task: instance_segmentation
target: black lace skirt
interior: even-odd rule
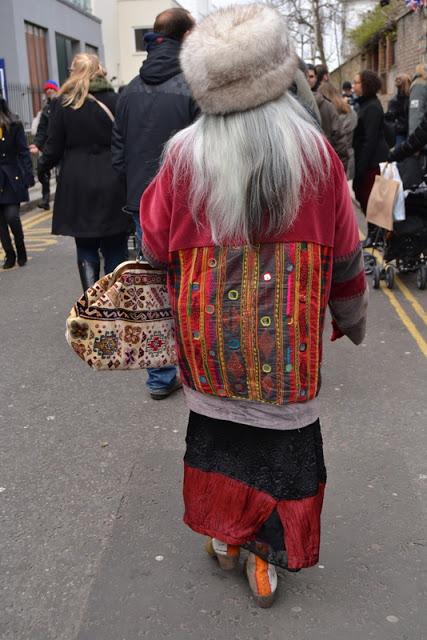
[[[319,420],[303,429],[281,431],[254,427],[215,419],[190,412],[186,441],[187,447],[184,459],[184,493],[185,511],[184,520],[191,528],[199,533],[216,538],[228,544],[244,546],[270,562],[292,571],[311,566],[318,562],[320,539],[320,520],[326,476]]]

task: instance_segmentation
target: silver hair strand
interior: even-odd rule
[[[165,161],[171,158],[175,188],[179,188],[183,178],[191,176],[190,206],[193,217],[197,224],[201,224],[200,213],[203,207],[215,244],[221,244],[233,241],[252,243],[259,235],[268,236],[282,232],[291,227],[297,215],[302,199],[310,189],[316,189],[327,177],[331,161],[323,136],[313,123],[308,113],[293,96],[286,93],[280,98],[251,110],[225,115],[203,115],[190,126],[176,134],[169,142],[165,150]]]

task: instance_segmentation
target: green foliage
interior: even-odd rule
[[[373,10],[368,12],[360,25],[349,32],[349,36],[353,43],[360,49],[365,48],[379,40],[380,37],[386,33],[395,31],[395,21],[401,11],[402,2],[398,0],[392,0],[388,6],[382,7],[378,4]]]

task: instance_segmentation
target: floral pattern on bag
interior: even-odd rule
[[[105,276],[92,286],[74,305],[67,320],[66,339],[77,355],[93,368],[100,370],[154,368],[169,366],[176,363],[173,317],[169,302],[166,284],[166,272],[159,270],[151,269],[142,265],[137,267],[126,269],[116,279],[113,273]]]

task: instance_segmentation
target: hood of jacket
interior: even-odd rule
[[[157,34],[146,34],[157,37],[149,43],[147,57],[140,69],[140,76],[143,82],[149,85],[155,85],[163,83],[182,72],[180,66],[179,59],[179,55],[182,43],[174,39]]]

